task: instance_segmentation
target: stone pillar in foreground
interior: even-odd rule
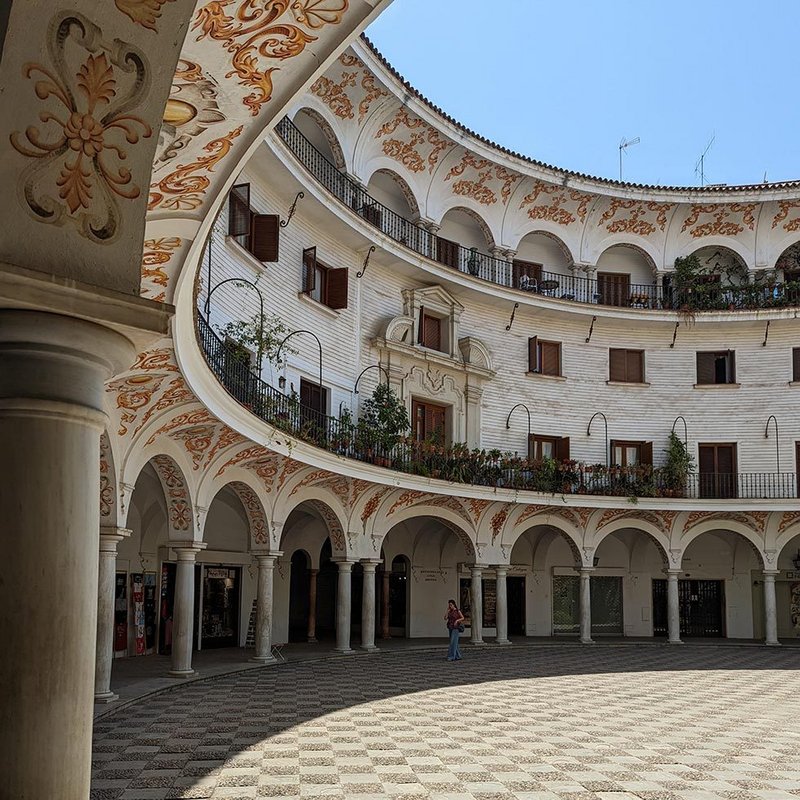
[[[508,637],[508,612],[507,589],[507,577],[508,567],[499,565],[496,569],[496,643],[501,645],[510,644]]]
[[[261,663],[274,663],[276,660],[272,653],[273,592],[274,584],[274,568],[276,559],[283,553],[261,554],[255,554],[258,569],[257,581],[255,648],[255,653],[252,660]]]
[[[101,526],[100,534],[98,593],[98,605],[95,671],[95,703],[109,703],[119,698],[110,688],[113,658],[115,606],[116,560],[118,543],[130,535],[131,530],[110,526]]]
[[[668,570],[667,575],[668,580],[667,587],[667,610],[668,632],[668,640],[669,644],[682,644],[680,636],[680,618],[679,595],[679,580],[680,570]]]
[[[776,646],[780,644],[778,639],[777,626],[776,591],[775,581],[778,571],[764,570],[763,575],[764,608],[765,618],[765,645]]]
[[[350,645],[351,613],[351,590],[353,562],[341,560],[336,562],[338,567],[336,621],[336,642],[335,651],[348,654],[353,652]]]
[[[10,798],[85,800],[89,794],[97,638],[99,528],[99,439],[107,421],[103,406],[105,380],[133,364],[136,349],[129,338],[104,325],[55,313],[0,308],[0,579],[0,796]],[[70,285],[68,302],[111,316],[123,316],[135,302],[125,299],[104,310],[90,297],[78,297],[80,288]],[[40,282],[30,294],[38,305],[51,301],[59,282]],[[6,285],[0,279],[0,296]]]
[[[472,644],[483,644],[482,631],[483,608],[482,595],[482,577],[483,567],[475,565],[471,568],[471,610],[470,614],[471,634],[470,640]]]
[[[363,576],[362,603],[361,642],[361,649],[368,651],[374,651],[378,649],[375,643],[376,609],[376,568],[380,562],[375,560],[362,560]]]
[[[171,542],[170,547],[175,551],[177,562],[173,618],[172,665],[168,675],[179,678],[193,677],[196,673],[192,666],[192,657],[194,633],[195,562],[197,553],[206,547],[205,543],[189,542]]]
[[[591,635],[591,598],[590,579],[593,568],[581,568],[580,573],[580,586],[579,605],[580,627],[580,642],[588,644],[593,642]]]

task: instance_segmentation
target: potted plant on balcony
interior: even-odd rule
[[[249,364],[252,354],[259,354],[264,359],[276,366],[278,365],[277,357],[281,342],[290,333],[290,329],[275,315],[255,313],[252,317],[241,320],[233,321],[217,328],[217,332],[226,343],[229,350],[233,356]],[[253,364],[255,373],[260,376],[262,363]],[[290,353],[296,352],[287,347],[283,352]]]
[[[410,421],[406,407],[394,391],[387,384],[379,383],[371,395],[364,401],[358,427],[360,441],[365,444],[374,463],[380,466],[390,466],[393,451],[410,427]]]
[[[466,262],[467,269],[470,275],[478,277],[480,270],[480,261],[478,256],[477,247],[471,247],[469,251],[469,255]]]
[[[669,436],[668,446],[665,451],[666,459],[664,467],[659,471],[663,484],[663,495],[669,497],[685,497],[689,474],[694,470],[694,460],[683,441],[672,431]]]

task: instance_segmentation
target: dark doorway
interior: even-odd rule
[[[613,576],[591,576],[590,580],[592,636],[599,635],[623,635],[622,578]],[[574,574],[553,577],[553,634],[576,634],[580,632],[580,578]]]
[[[720,638],[725,636],[725,613],[724,582],[717,580],[688,580],[679,580],[680,636],[685,637],[703,637]],[[668,632],[667,611],[667,581],[663,579],[653,580],[653,612],[654,636],[666,636]]]
[[[525,576],[509,576],[507,579],[508,623],[508,636],[523,636],[526,634],[525,623],[525,602],[526,598],[525,589]]]
[[[209,566],[204,569],[202,590],[203,594],[201,636],[202,648],[233,647],[238,646],[239,642],[240,571],[240,567]]]
[[[408,635],[407,623],[408,591],[408,575],[409,571],[408,560],[405,556],[400,555],[395,557],[392,562],[389,583],[389,624],[391,637],[404,637]]]
[[[332,559],[332,548],[330,539],[326,539],[322,547],[320,557],[320,565],[317,582],[316,629],[316,636],[318,640],[335,639],[336,617],[337,575],[338,569],[336,564]]]
[[[310,556],[303,550],[298,550],[292,555],[291,562],[289,612],[289,631],[288,636],[290,642],[307,642],[308,634],[309,596],[310,586]]]

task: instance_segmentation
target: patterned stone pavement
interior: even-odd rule
[[[387,798],[573,800],[712,800],[796,800],[800,795],[800,654],[797,650],[720,646],[597,645],[586,647],[569,645],[466,648],[463,662],[446,663],[443,650],[338,657],[256,670],[196,683],[142,701],[96,722],[92,798],[148,799],[154,798],[263,798],[286,797]]]

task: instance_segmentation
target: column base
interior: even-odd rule
[[[582,644],[595,644],[594,640],[590,638],[580,638],[579,641]]]
[[[269,664],[273,664],[277,663],[277,659],[274,656],[271,655],[263,657],[254,656],[249,659],[249,661],[265,665]]]
[[[508,639],[497,639],[494,644],[501,645],[510,645],[513,643]]]
[[[368,645],[366,646],[362,645],[360,649],[366,652],[376,652],[380,649],[375,645]]]
[[[765,646],[773,647],[782,646],[780,642],[778,641],[766,641],[764,642]]]
[[[94,697],[94,702],[98,704],[107,704],[115,701],[119,699],[119,695],[115,694],[114,692],[108,691],[109,692],[96,693]]]
[[[307,643],[311,644],[315,644],[319,642],[318,641],[316,637],[312,636],[307,638]]]
[[[185,679],[198,676],[197,670],[191,669],[186,670],[170,670],[167,676],[181,679]]]
[[[354,652],[356,651],[351,648],[343,648],[335,647],[334,652],[341,654],[351,654],[356,653]]]
[[[477,646],[484,646],[487,644],[484,640],[480,639],[482,640],[476,641],[470,640],[470,645]]]
[[[668,640],[668,644],[671,645],[683,645],[684,643],[682,640],[678,639],[676,640]]]

